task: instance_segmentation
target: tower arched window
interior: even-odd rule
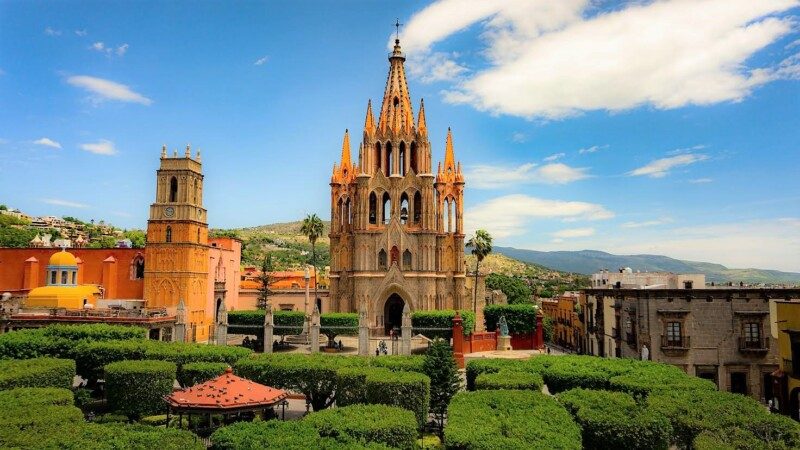
[[[50,270],[50,283],[51,285],[55,285],[57,280],[57,272],[56,270],[52,270],[51,272]]]
[[[337,207],[338,224],[336,224],[340,230],[343,229],[343,226],[345,222],[344,215],[344,206],[343,208],[344,203],[342,198],[340,198],[338,202]]]
[[[347,198],[344,205],[345,207],[345,218],[344,222],[348,226],[352,224],[352,219],[351,202],[349,198]]]
[[[197,244],[201,242],[201,231],[199,227],[197,230],[196,237]]]
[[[454,231],[453,227],[454,215],[454,210],[455,202],[452,198],[448,203],[448,213],[447,228],[447,232],[450,233]]]
[[[378,266],[379,270],[386,270],[387,268],[387,254],[385,250],[383,249],[382,248],[378,254]]]
[[[399,171],[400,175],[405,176],[406,174],[405,164],[406,162],[406,146],[404,142],[401,142],[399,148]]]
[[[402,260],[403,270],[411,270],[412,262],[412,256],[411,252],[407,249],[406,249],[403,254]]]
[[[377,224],[377,198],[376,193],[372,192],[369,197],[369,224]]]
[[[450,203],[449,199],[445,199],[443,206],[442,223],[441,230],[444,232],[449,232],[450,222]]]
[[[388,224],[391,219],[392,209],[390,194],[386,191],[383,195],[382,205],[383,215],[383,223]]]
[[[392,165],[392,146],[391,142],[387,142],[386,146],[385,155],[385,159],[384,170],[386,177],[390,176],[393,172]]]
[[[176,177],[172,177],[170,181],[170,188],[169,201],[172,202],[177,202],[178,200],[178,181]]]
[[[172,242],[172,231],[171,226],[167,226],[166,228],[165,237],[165,242],[170,243]]]
[[[382,160],[381,143],[376,141],[375,145],[374,158],[374,173],[378,174],[377,173],[382,170]]]
[[[421,195],[419,191],[414,194],[413,205],[413,221],[415,224],[419,224],[421,220],[422,212],[422,204]]]
[[[412,142],[410,146],[410,153],[409,157],[410,163],[410,168],[415,174],[419,174],[418,166],[418,162],[417,147],[416,143]]]
[[[77,285],[77,271],[72,271],[71,274],[71,284],[73,285]]]
[[[401,196],[400,207],[400,220],[402,224],[406,224],[408,220],[409,209],[409,202],[407,193],[404,192]]]

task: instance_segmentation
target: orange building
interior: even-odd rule
[[[580,350],[582,330],[581,310],[580,301],[581,293],[577,292],[565,292],[556,298],[550,299],[540,299],[541,311],[545,317],[550,317],[553,323],[553,335],[552,339],[554,344],[573,350]]]

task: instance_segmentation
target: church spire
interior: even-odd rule
[[[424,108],[424,99],[421,99],[420,104],[420,108],[418,116],[417,127],[418,132],[423,135],[427,133],[427,128],[425,115]]]
[[[401,50],[399,39],[396,39],[393,51],[389,57],[390,67],[378,122],[378,129],[382,132],[391,131],[398,132],[403,131],[410,132],[414,126],[413,112],[410,99],[404,67],[405,57]]]
[[[341,162],[340,166],[343,168],[351,166],[350,142],[349,137],[349,131],[346,129],[344,136],[341,154]]]
[[[374,133],[375,129],[375,125],[374,118],[371,105],[371,98],[368,102],[368,106],[365,120],[364,131],[370,134]]]
[[[455,171],[455,162],[453,146],[452,139],[452,134],[450,129],[448,126],[448,132],[446,142],[446,148],[444,164],[444,170],[446,171],[449,169]]]

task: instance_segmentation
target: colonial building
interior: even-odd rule
[[[794,419],[800,421],[800,302],[777,301],[775,305],[776,319],[775,323],[780,361],[780,369],[773,373],[773,408],[781,413],[789,415]]]
[[[400,326],[403,308],[407,305],[411,311],[419,310],[471,308],[471,298],[465,287],[463,208],[464,180],[459,163],[455,160],[452,134],[448,129],[444,160],[434,174],[432,153],[422,101],[415,121],[404,68],[405,57],[397,39],[389,60],[389,71],[378,120],[374,120],[371,103],[369,101],[357,162],[351,160],[349,132],[345,132],[340,164],[334,164],[331,182],[331,263],[330,282],[331,308],[336,311],[353,312],[366,308],[370,322],[377,333]]]
[[[580,299],[583,294],[579,292],[567,291],[555,298],[550,299],[544,298],[539,300],[542,312],[545,317],[549,317],[553,324],[552,342],[555,344],[570,350],[581,352],[583,343],[582,334],[583,332],[582,327]]]

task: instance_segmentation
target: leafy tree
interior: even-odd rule
[[[430,408],[438,420],[441,430],[443,426],[444,416],[451,399],[460,389],[461,383],[453,353],[449,343],[442,339],[436,339],[431,344],[427,351],[423,366],[424,373],[431,379]]]
[[[315,302],[318,297],[317,290],[317,272],[316,249],[316,240],[323,235],[324,229],[324,225],[321,219],[315,214],[310,214],[304,219],[300,230],[302,234],[306,236],[311,244],[312,248],[312,254],[311,263],[314,267],[314,277],[315,281],[314,286],[314,294]]]
[[[269,298],[272,294],[270,287],[275,281],[272,276],[273,268],[272,257],[269,253],[264,256],[261,266],[261,271],[258,277],[260,284],[257,300],[258,301],[257,306],[260,309],[266,309],[266,306],[269,302]]]
[[[99,238],[95,239],[89,244],[89,248],[114,248],[116,244],[116,239],[110,236],[100,236]]]
[[[492,237],[485,229],[478,229],[474,236],[470,238],[466,245],[467,247],[472,248],[471,252],[476,258],[475,281],[473,292],[473,313],[477,314],[477,296],[478,286],[479,266],[482,261],[492,250]]]
[[[518,277],[512,277],[496,273],[492,273],[486,277],[486,287],[493,290],[501,290],[508,298],[508,304],[525,303],[529,303],[532,294],[532,290],[524,280]]]
[[[126,230],[123,234],[124,238],[129,239],[131,242],[133,248],[144,248],[146,243],[146,235],[144,231],[136,229]]]
[[[11,227],[0,226],[0,247],[14,247],[19,248],[28,247],[31,241],[36,235],[36,231],[31,229],[22,229]],[[0,216],[1,218],[6,216]]]
[[[546,342],[552,342],[553,338],[553,334],[554,328],[553,320],[550,316],[545,316],[542,321],[543,331],[543,337]]]
[[[8,207],[4,204],[0,204],[0,210],[6,211],[7,209],[8,211]]]

